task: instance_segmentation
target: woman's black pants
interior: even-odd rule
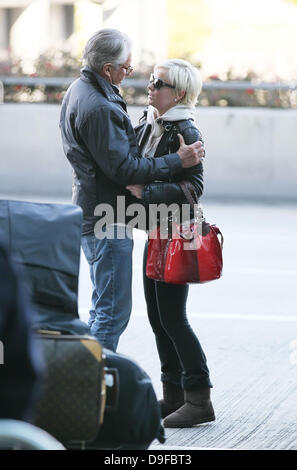
[[[143,274],[144,290],[149,321],[155,335],[157,347],[161,364],[161,378],[162,382],[168,382],[176,384],[181,384],[184,389],[190,389],[193,387],[212,387],[209,376],[209,372],[206,361],[205,355],[198,339],[191,327],[188,321],[186,313],[186,304],[189,286],[187,285],[176,285],[150,279],[145,275],[147,252],[147,242],[144,250],[143,267]]]

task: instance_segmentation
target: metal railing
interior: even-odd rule
[[[215,80],[211,81],[208,81],[203,84],[203,90],[247,90],[251,89],[274,90],[282,90],[284,91],[297,90],[297,82],[289,83],[276,82],[272,83],[264,82],[238,81],[234,80],[226,81]],[[0,76],[0,82],[5,86],[16,86],[18,85],[30,87],[38,86],[57,87],[67,87],[78,77],[33,77],[11,76]],[[142,79],[138,79],[126,78],[121,85],[124,88],[132,87],[138,89],[145,89],[149,81]],[[1,83],[0,85],[0,91],[1,89]]]

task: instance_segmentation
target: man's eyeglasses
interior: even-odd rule
[[[130,75],[133,71],[133,67],[131,66],[120,65],[120,67],[124,69],[126,74],[126,75]]]
[[[155,78],[153,74],[150,75],[149,83],[153,85],[155,89],[159,90],[160,89],[163,87],[175,88],[176,87],[165,82],[159,78]]]

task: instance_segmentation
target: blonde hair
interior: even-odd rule
[[[201,91],[202,87],[202,79],[199,70],[192,65],[188,62],[184,60],[180,59],[170,59],[163,62],[156,64],[154,68],[157,69],[161,68],[168,70],[168,77],[171,84],[175,86],[176,95],[185,90],[185,96],[180,100],[179,99],[179,104],[194,106],[196,105],[198,97]]]

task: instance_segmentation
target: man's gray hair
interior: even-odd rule
[[[101,72],[104,64],[109,63],[115,66],[117,66],[126,62],[131,51],[132,45],[130,38],[126,34],[111,28],[107,28],[98,31],[89,39],[84,49],[83,56],[83,64],[88,66],[97,73]]]

